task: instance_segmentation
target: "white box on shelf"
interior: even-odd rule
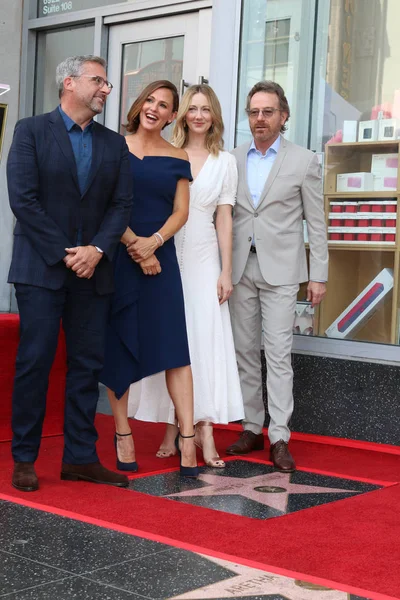
[[[330,212],[328,216],[330,220],[366,220],[370,221],[379,219],[380,220],[397,220],[397,213],[381,212],[383,213],[368,212],[348,213],[342,212],[338,213],[334,212]]]
[[[373,191],[373,187],[374,181],[372,173],[364,172],[359,172],[357,173],[345,173],[337,175],[337,192],[350,192],[369,191]]]
[[[376,227],[372,226],[362,227],[340,226],[328,226],[328,233],[348,233],[359,234],[363,233],[368,234],[396,234],[396,227]]]
[[[378,138],[378,120],[371,120],[369,121],[361,121],[359,124],[358,141],[376,141]]]
[[[375,277],[353,301],[325,331],[327,337],[341,338],[343,339],[355,334],[358,329],[365,325],[367,321],[371,318],[379,307],[388,296],[393,287],[393,270],[385,268]]]
[[[342,135],[342,142],[356,142],[357,140],[357,135],[358,123],[357,121],[349,120],[345,120],[343,124]]]
[[[297,334],[308,335],[314,335],[314,315],[315,309],[312,307],[311,302],[303,301],[299,301],[296,303],[295,314],[295,319],[293,327],[293,333]]]
[[[374,180],[373,178],[374,186],[374,191],[397,191],[397,176],[387,176],[379,174],[374,174]]]
[[[375,174],[396,175],[397,177],[398,163],[398,159],[399,155],[396,153],[388,153],[386,154],[372,154],[371,168],[371,172]]]
[[[385,140],[394,140],[400,137],[400,119],[381,119],[377,121],[379,122],[378,132],[378,140],[382,141]]]

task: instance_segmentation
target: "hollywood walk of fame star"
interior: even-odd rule
[[[310,585],[305,582],[268,572],[230,562],[226,560],[205,556],[203,557],[234,573],[235,576],[174,597],[169,600],[211,600],[218,599],[268,596],[280,597],[284,600],[348,600],[349,596],[347,593],[315,585]]]
[[[242,496],[263,505],[277,510],[286,513],[289,495],[292,494],[337,494],[360,493],[354,490],[290,483],[291,474],[274,472],[245,478],[231,477],[219,475],[213,475],[204,473],[199,475],[198,480],[210,485],[205,487],[192,489],[181,492],[174,493],[167,496],[172,498],[207,497],[225,496],[230,495]],[[270,492],[261,491],[263,488],[268,489],[269,487]]]

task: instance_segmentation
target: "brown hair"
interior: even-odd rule
[[[284,133],[287,129],[286,123],[288,122],[290,115],[290,110],[288,102],[283,89],[279,84],[273,81],[260,81],[253,86],[248,94],[246,102],[246,113],[250,108],[250,103],[251,99],[255,94],[259,92],[270,93],[275,93],[278,97],[280,109],[283,112],[287,113],[287,118],[285,122],[281,127],[281,132]]]
[[[185,117],[190,107],[193,96],[199,93],[203,94],[207,99],[209,103],[212,120],[212,125],[207,132],[205,142],[207,150],[216,157],[223,148],[223,136],[224,127],[220,103],[214,91],[210,86],[203,84],[190,86],[182,98],[177,117],[172,136],[171,143],[177,147],[184,148],[188,142],[188,128],[185,122]]]
[[[147,98],[158,89],[165,88],[171,91],[173,98],[173,112],[177,112],[179,105],[179,95],[176,86],[171,82],[167,80],[158,80],[149,84],[140,94],[133,103],[128,113],[126,129],[129,133],[136,133],[140,123],[140,113]]]

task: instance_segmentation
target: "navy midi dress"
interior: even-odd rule
[[[100,374],[100,381],[115,392],[117,398],[121,397],[131,384],[161,371],[189,365],[190,361],[187,337],[182,286],[174,242],[172,237],[155,252],[162,269],[161,273],[153,276],[143,274],[141,267],[129,257],[125,245],[119,244],[114,261],[115,287],[107,329],[104,367]],[[180,179],[192,180],[189,161],[167,156],[145,156],[142,160],[130,153],[134,190],[134,198],[129,226],[136,235],[148,237],[160,229],[172,213],[177,184]]]

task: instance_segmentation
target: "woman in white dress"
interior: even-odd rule
[[[171,142],[177,147],[184,148],[188,155],[194,180],[190,188],[190,205],[188,221],[182,229],[175,234],[175,243],[183,286],[189,346],[194,385],[194,414],[196,426],[195,443],[202,449],[204,461],[209,467],[225,467],[216,450],[213,435],[212,423],[226,423],[244,418],[243,403],[235,355],[228,303],[232,290],[231,272],[232,266],[232,208],[235,203],[237,183],[237,170],[235,158],[223,149],[223,125],[220,104],[212,88],[206,85],[194,85],[187,90],[181,102]],[[128,414],[140,420],[168,422],[165,435],[157,456],[166,458],[176,453],[174,442],[177,433],[173,406],[166,387],[164,373],[158,373],[131,386],[129,395]],[[160,298],[160,302],[169,300]]]

